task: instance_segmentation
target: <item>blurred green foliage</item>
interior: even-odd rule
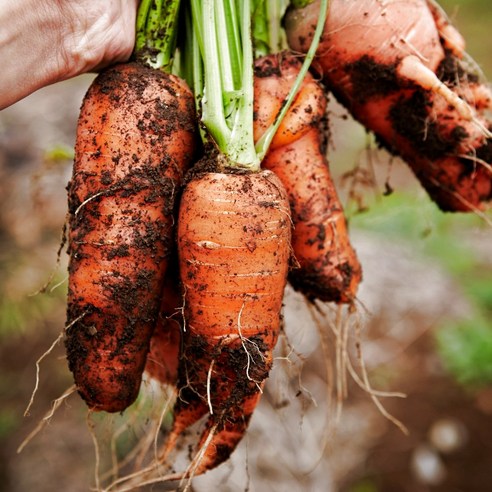
[[[44,160],[46,163],[55,165],[58,164],[62,165],[66,165],[67,161],[73,161],[75,153],[73,148],[66,145],[61,144],[57,144],[45,150],[44,155]]]
[[[353,483],[347,491],[348,492],[377,492],[381,489],[377,486],[375,482],[368,478],[364,479],[359,481],[354,484]]]
[[[11,338],[14,334],[18,335],[37,328],[46,321],[56,308],[65,303],[66,291],[65,273],[58,271],[49,272],[49,267],[41,265],[34,266],[34,255],[23,254],[19,248],[5,255],[0,261],[0,272],[2,279],[0,286],[0,342],[4,339]]]
[[[458,382],[470,389],[479,389],[484,386],[490,385],[492,381],[492,325],[489,319],[478,309],[476,315],[471,319],[447,324],[436,333],[438,350],[446,368],[450,371]]]
[[[4,408],[0,410],[0,439],[4,438],[4,437],[9,435],[12,431],[16,429],[19,424],[21,418],[18,413],[14,409],[10,408]]]

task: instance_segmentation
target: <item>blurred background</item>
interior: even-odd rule
[[[404,164],[377,149],[371,138],[332,100],[330,161],[340,194],[347,206],[353,242],[365,271],[358,311],[350,316],[328,307],[316,315],[297,294],[287,291],[285,313],[285,335],[278,345],[276,365],[247,435],[229,463],[193,481],[193,490],[308,491],[378,492],[387,491],[489,491],[492,462],[492,228],[476,216],[443,214],[432,204]],[[69,179],[78,108],[93,75],[86,75],[41,90],[0,113],[0,490],[9,492],[66,490],[87,492],[95,483],[94,425],[101,441],[126,418],[103,416],[88,421],[86,407],[75,394],[69,397],[19,455],[16,450],[73,381],[65,363],[63,343],[54,343],[64,328],[67,260],[65,250],[59,252],[67,209],[65,188]],[[489,0],[441,0],[443,6],[467,40],[468,51],[492,80],[492,8]],[[352,355],[353,371],[363,378],[362,359],[371,387],[378,391],[405,394],[406,398],[382,395],[377,401],[351,377],[336,379],[344,351]],[[138,406],[124,413],[135,419],[119,447],[146,434],[149,415],[135,415],[147,406]],[[27,416],[23,416],[36,384],[36,363],[51,346],[53,350],[39,362],[39,387]],[[147,386],[147,403],[158,399]],[[394,190],[389,196],[382,196],[387,184]],[[165,490],[158,484],[151,490]]]

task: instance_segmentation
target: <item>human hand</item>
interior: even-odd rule
[[[131,55],[135,40],[135,21],[139,0],[4,0],[0,10],[0,59],[2,63],[0,74],[0,109],[7,107],[43,86],[67,79],[86,72],[96,71],[112,63],[127,60]]]

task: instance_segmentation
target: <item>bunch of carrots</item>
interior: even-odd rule
[[[162,384],[176,387],[173,425],[158,459],[165,463],[185,429],[204,419],[194,463],[182,476],[202,473],[226,461],[244,434],[272,365],[272,354],[280,331],[283,296],[287,281],[310,302],[354,303],[363,273],[350,241],[345,215],[330,174],[327,158],[327,98],[330,91],[391,151],[407,161],[435,201],[445,210],[481,210],[492,197],[492,152],[491,125],[484,113],[492,100],[486,84],[465,53],[462,38],[433,1],[323,0],[292,2],[285,13],[284,24],[290,51],[275,51],[280,24],[272,11],[277,2],[224,0],[180,1],[144,0],[140,3],[134,61],[108,68],[95,79],[83,101],[78,124],[73,176],[69,184],[69,281],[66,338],[67,358],[78,392],[92,411],[121,412],[136,400],[144,371]]]

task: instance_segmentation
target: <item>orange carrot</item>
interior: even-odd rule
[[[202,473],[226,460],[243,435],[261,392],[261,387],[268,375],[272,362],[272,351],[278,336],[280,325],[280,313],[290,254],[290,233],[291,227],[288,201],[282,185],[273,173],[267,171],[237,172],[207,172],[199,174],[187,184],[181,201],[178,225],[178,242],[180,271],[184,289],[184,337],[179,372],[179,396],[176,404],[174,425],[168,441],[165,454],[171,450],[181,432],[207,414],[209,415],[200,444],[209,443],[194,473]]]
[[[482,209],[492,198],[492,124],[486,115],[485,109],[490,107],[492,98],[490,91],[464,52],[464,41],[459,33],[449,22],[435,2],[428,0],[410,0],[403,2],[381,2],[377,0],[366,0],[355,2],[332,0],[322,38],[317,51],[317,67],[327,86],[356,119],[376,134],[378,142],[394,154],[399,155],[408,163],[433,200],[444,210],[463,211]],[[319,0],[315,0],[304,8],[291,8],[284,19],[290,48],[305,53],[309,47],[319,10]]]
[[[150,342],[150,346],[145,368],[145,372],[152,378],[157,380],[162,384],[175,386],[177,381],[178,365],[181,338],[182,322],[182,315],[181,311],[183,300],[177,270],[177,259],[173,255],[170,259],[161,296],[162,300],[159,316]]]
[[[174,200],[183,174],[193,158],[196,139],[193,96],[185,83],[178,78],[136,63],[115,66],[101,73],[89,88],[82,106],[78,123],[73,176],[68,186],[69,202],[69,252],[70,256],[66,336],[67,359],[78,390],[90,409],[120,412],[134,401],[138,393],[150,339],[156,322],[161,300],[161,291],[172,239]]]
[[[294,288],[302,292],[310,299],[319,299],[323,301],[350,302],[354,300],[361,277],[361,267],[350,243],[343,209],[330,175],[323,144],[323,119],[325,115],[327,100],[321,87],[309,74],[304,80],[294,102],[275,135],[262,166],[274,172],[282,182],[289,196],[293,223],[292,246],[299,268],[293,268],[289,275],[289,279]],[[299,71],[301,63],[297,57],[287,52],[264,57],[256,61],[255,82],[255,140],[259,139],[268,126],[273,122]]]

